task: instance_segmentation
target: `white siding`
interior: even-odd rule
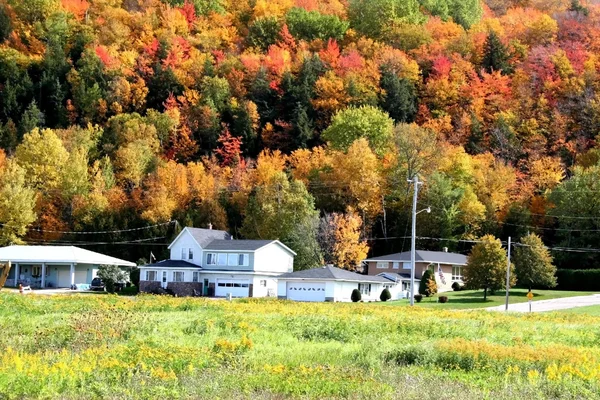
[[[255,275],[253,279],[253,297],[267,297],[270,293],[273,297],[277,297],[278,291],[278,287],[277,280],[271,277],[265,276]],[[266,283],[266,286],[261,286],[261,281],[265,281],[263,282]],[[285,288],[281,293],[285,294]]]
[[[276,243],[271,243],[255,252],[253,270],[263,272],[282,273],[293,272],[293,255]]]
[[[170,259],[175,260],[182,260],[182,252],[182,248],[186,249],[185,252],[185,257],[183,260],[190,262],[197,265],[201,265],[202,255],[202,250],[188,231],[184,231],[177,240],[172,243],[170,252],[171,250]],[[189,248],[193,248],[193,260],[188,259],[189,252]]]

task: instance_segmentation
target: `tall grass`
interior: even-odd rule
[[[507,315],[495,313],[399,308],[359,304],[307,304],[282,301],[248,299],[230,302],[191,298],[177,298],[142,295],[135,298],[112,296],[25,296],[2,294],[0,298],[0,399],[43,398],[246,398],[251,399],[312,398],[507,399],[527,395],[534,398],[597,398],[600,391],[600,318],[566,314]]]

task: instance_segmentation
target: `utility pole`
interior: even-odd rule
[[[413,183],[414,187],[413,199],[412,212],[412,221],[411,244],[411,261],[410,300],[410,305],[413,306],[414,304],[415,269],[416,247],[416,221],[417,209],[416,211],[419,185],[422,184],[419,180],[416,174],[413,179],[407,181]]]
[[[510,276],[511,254],[511,238],[509,235],[508,240],[508,253],[507,264],[506,285],[506,296],[505,307],[505,311],[508,311],[509,301],[509,288]]]

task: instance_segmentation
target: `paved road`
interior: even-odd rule
[[[543,312],[559,310],[596,305],[600,305],[600,294],[594,294],[596,295],[581,296],[535,301],[532,302],[532,312]],[[529,312],[529,305],[527,301],[526,303],[509,304],[509,312]],[[504,311],[506,306],[502,305],[501,306],[497,306],[486,308],[486,310],[493,311]]]

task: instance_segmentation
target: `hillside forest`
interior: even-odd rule
[[[418,248],[468,252],[470,241],[489,233],[503,240],[536,232],[548,247],[561,268],[593,268],[597,263],[600,237],[600,5],[579,0],[171,0],[0,0],[0,244],[74,244],[133,260],[153,254],[165,258],[167,244],[183,225],[229,230],[237,238],[280,239],[297,252],[296,269],[331,262],[352,269],[366,256],[410,249],[410,211],[413,187],[406,180],[416,175],[424,182],[419,192],[419,209],[431,206],[431,213],[418,214]]]

